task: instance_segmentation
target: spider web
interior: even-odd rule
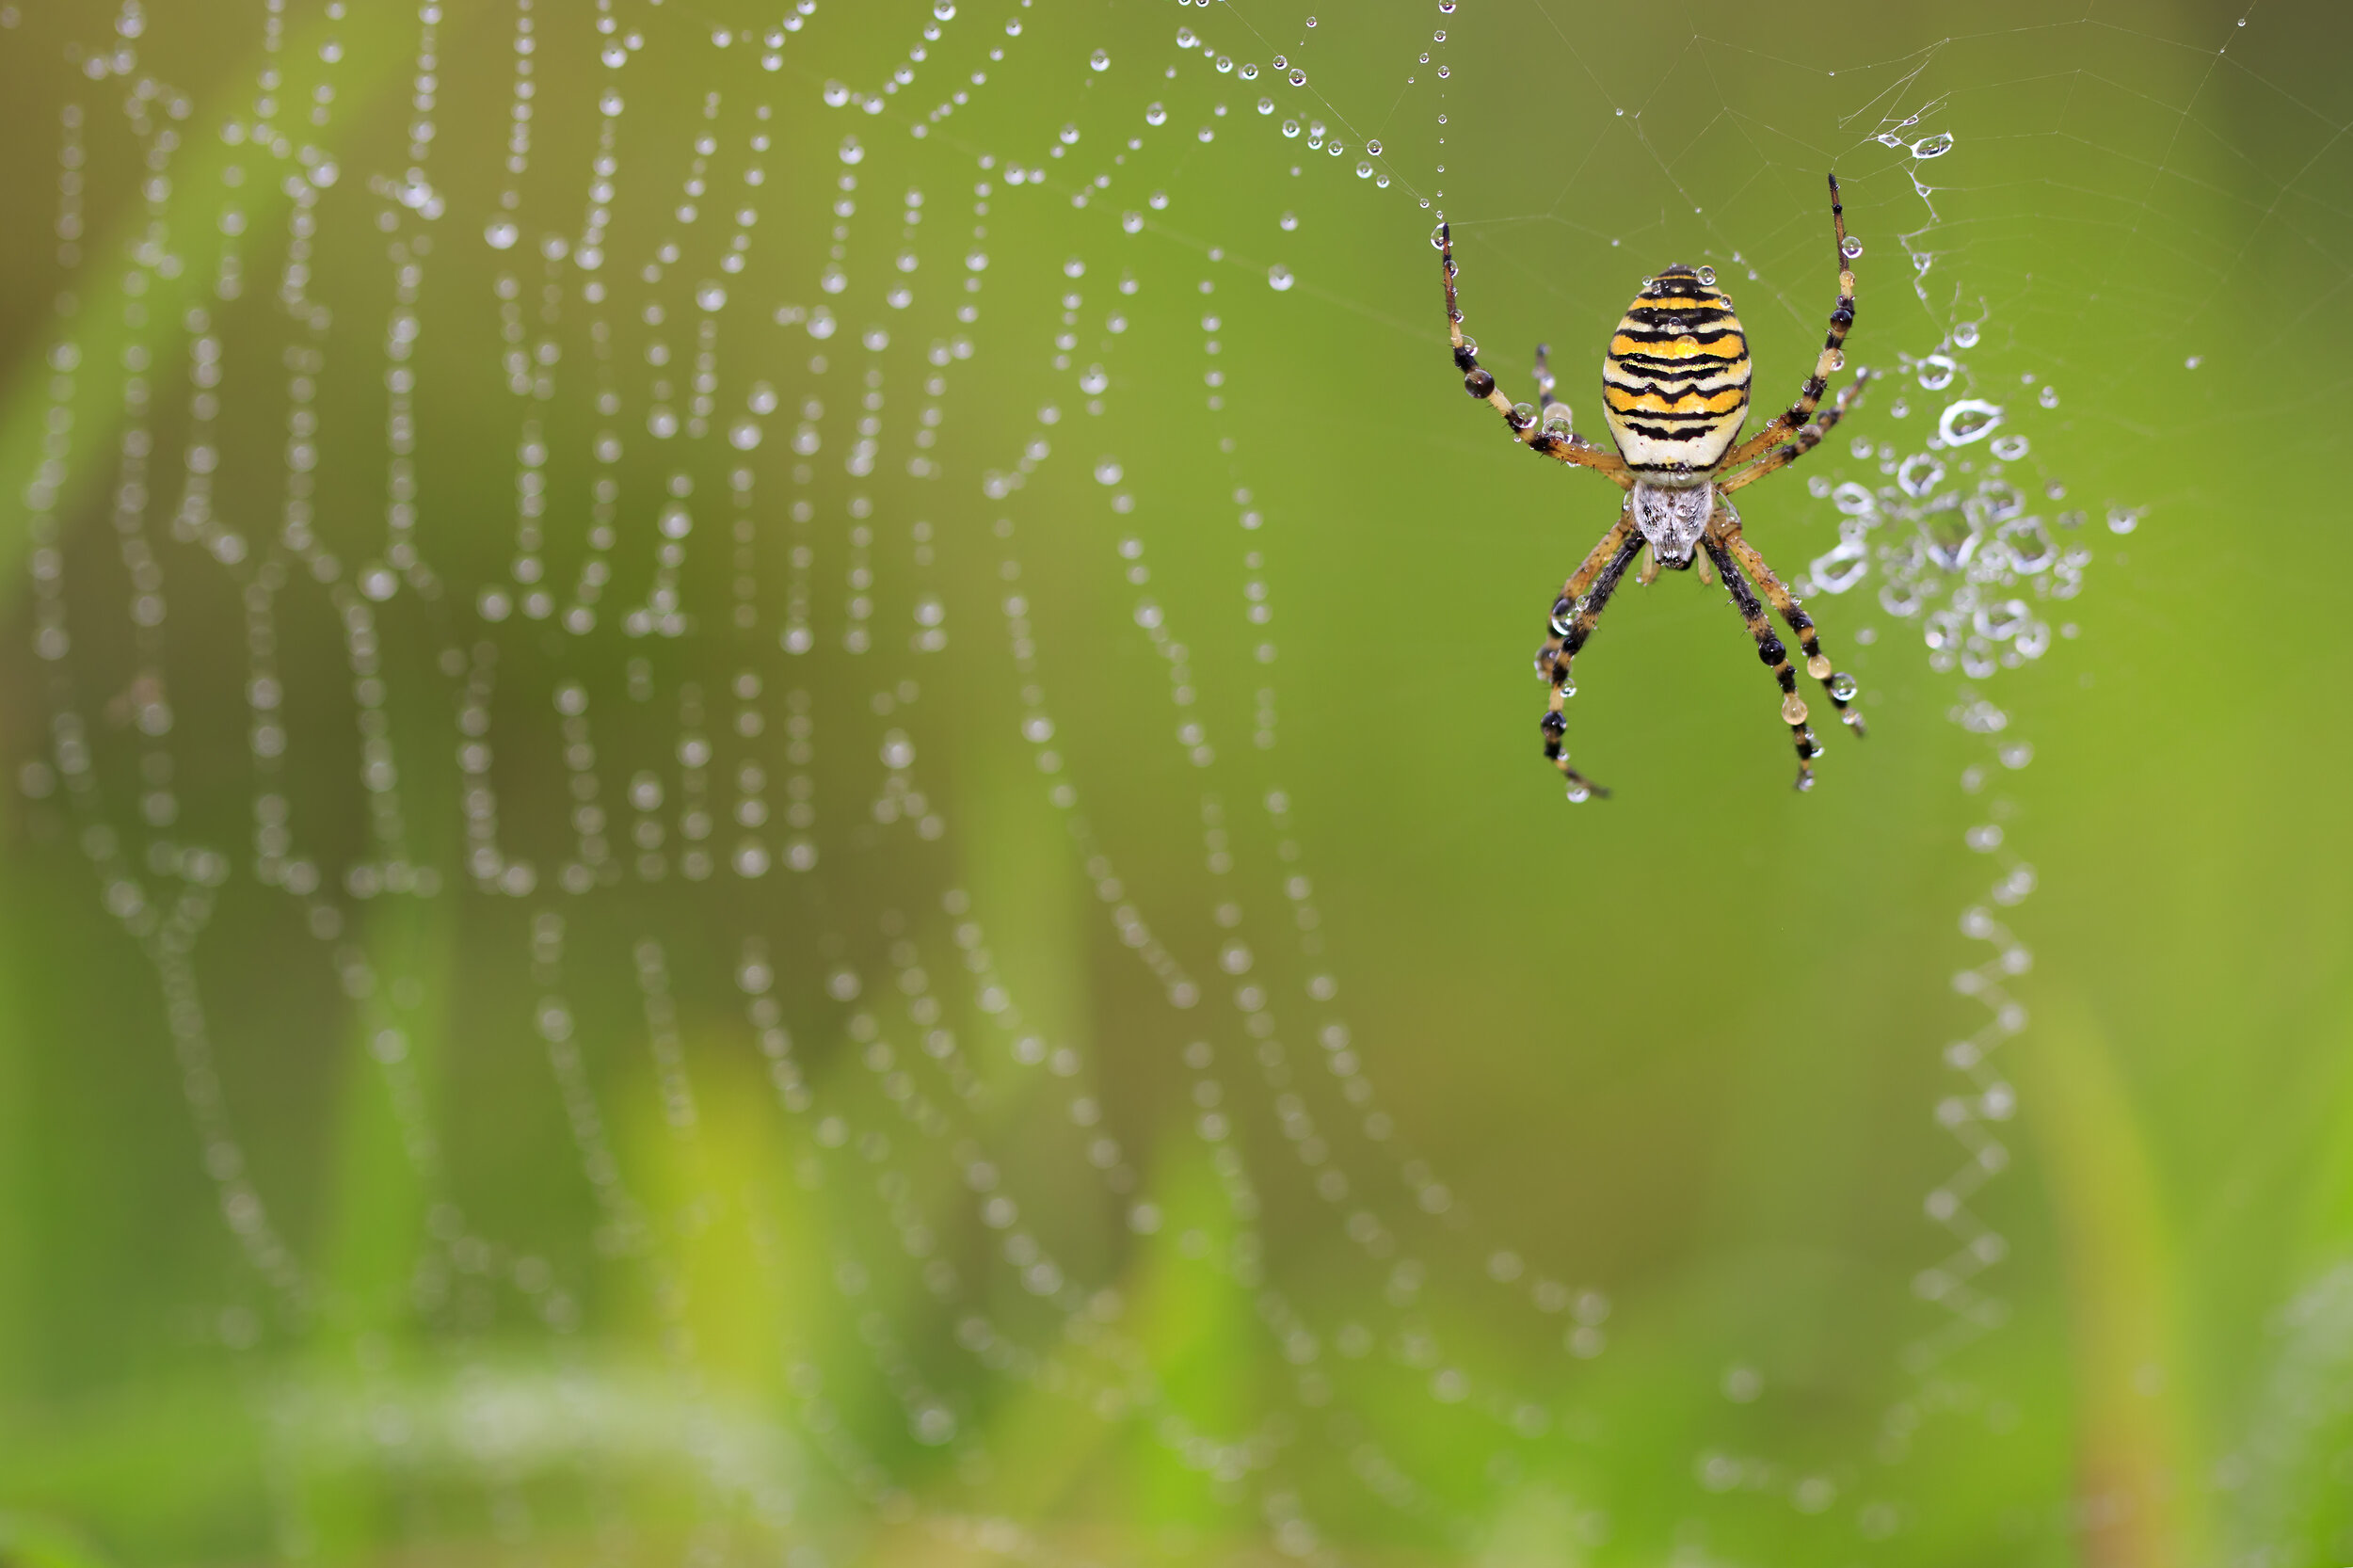
[[[291,7],[266,0],[235,18],[168,5],[0,11],[27,145],[8,200],[49,230],[10,257],[14,375],[0,440],[24,632],[8,660],[25,859],[112,977],[54,1000],[61,1034],[131,1039],[109,1068],[183,1101],[136,1161],[193,1235],[129,1334],[248,1437],[228,1504],[133,1528],[67,1492],[54,1505],[138,1555],[387,1553],[475,1542],[503,1555],[1042,1561],[1898,1558],[2053,1548],[2078,1521],[2051,1391],[2057,1243],[2014,1159],[2011,1043],[2032,1028],[2030,772],[2112,556],[2176,497],[2137,493],[2116,442],[2172,432],[2252,241],[2216,183],[2255,160],[2213,117],[2235,13],[2153,28],[1977,10],[1965,37],[1887,17],[1800,32],[1560,4],[937,6]],[[1453,220],[1468,321],[1505,384],[1546,334],[1572,401],[1635,279],[1669,259],[1709,264],[1742,305],[1769,408],[1809,362],[1834,289],[1820,172],[1835,166],[1863,253],[1853,362],[1882,377],[1849,424],[1743,510],[1864,685],[1868,747],[1832,737],[1813,797],[1785,802],[1777,724],[1712,592],[1673,577],[1618,606],[1586,661],[1569,738],[1622,798],[1573,808],[1544,788],[1525,661],[1558,582],[1607,523],[1614,492],[1512,453],[1445,368],[1430,224]],[[2309,229],[2320,159],[2235,200]],[[1851,1191],[1789,1173],[1820,1146]],[[1783,1050],[1815,1032],[1876,1060]]]

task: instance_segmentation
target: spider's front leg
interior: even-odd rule
[[[1797,598],[1771,569],[1760,552],[1740,535],[1736,519],[1728,529],[1726,542],[1731,552],[1755,581],[1799,641],[1808,674],[1819,680],[1845,725],[1861,739],[1866,732],[1861,712],[1849,706],[1859,687],[1851,676],[1835,670],[1822,649],[1813,621]]]
[[[1628,514],[1624,514],[1565,584],[1552,609],[1549,624],[1551,634],[1536,655],[1536,669],[1551,687],[1548,708],[1541,723],[1545,756],[1563,775],[1573,802],[1609,792],[1573,769],[1564,747],[1566,722],[1562,705],[1574,689],[1571,680],[1573,659],[1589,638],[1603,610],[1644,543]]]
[[[1807,704],[1797,695],[1795,672],[1787,659],[1785,647],[1772,630],[1761,601],[1740,571],[1729,544],[1732,533],[1725,511],[1720,508],[1702,542],[1756,644],[1760,659],[1771,669],[1783,694],[1781,714],[1790,729],[1801,767],[1793,787],[1801,792],[1812,789],[1814,778],[1810,761],[1821,750],[1808,724]]]

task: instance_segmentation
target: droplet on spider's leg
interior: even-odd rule
[[[1860,238],[1849,235],[1841,246],[1841,253],[1848,260],[1858,259],[1863,253],[1864,248]]]
[[[1559,439],[1565,440],[1573,434],[1573,422],[1569,405],[1556,403],[1549,406],[1543,420],[1542,433]]]
[[[1804,724],[1808,717],[1808,709],[1802,698],[1793,694],[1785,697],[1781,710],[1784,721],[1793,726]]]
[[[1552,609],[1550,620],[1551,629],[1556,635],[1565,637],[1572,630],[1577,608],[1575,601],[1564,596],[1558,600]]]
[[[1809,657],[1807,661],[1807,671],[1810,676],[1817,680],[1826,680],[1832,677],[1833,667],[1826,656],[1818,653]]]
[[[1430,239],[1433,248],[1443,251],[1448,248],[1449,241],[1449,224],[1441,220],[1431,232]]]
[[[1465,376],[1465,386],[1466,393],[1475,398],[1484,400],[1497,390],[1494,376],[1483,369],[1474,369]]]
[[[1840,701],[1851,701],[1859,692],[1859,681],[1850,673],[1837,672],[1832,676],[1830,689],[1833,696]]]
[[[1512,412],[1512,419],[1514,425],[1523,429],[1535,423],[1537,418],[1537,409],[1531,405],[1524,401],[1514,404]]]
[[[1548,739],[1556,741],[1565,733],[1566,722],[1564,715],[1555,709],[1545,713],[1540,723],[1540,728]]]

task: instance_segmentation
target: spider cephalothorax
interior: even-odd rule
[[[1843,343],[1854,317],[1855,280],[1849,264],[1861,247],[1847,239],[1834,174],[1829,183],[1841,288],[1824,347],[1797,401],[1755,435],[1735,446],[1749,403],[1751,362],[1739,320],[1710,269],[1675,265],[1648,280],[1613,333],[1603,374],[1604,417],[1619,451],[1609,453],[1575,433],[1568,407],[1557,400],[1545,347],[1537,349],[1535,376],[1541,406],[1514,405],[1478,362],[1476,345],[1463,333],[1449,226],[1442,222],[1433,237],[1441,253],[1453,357],[1468,392],[1500,410],[1516,439],[1539,452],[1606,474],[1626,493],[1620,519],[1568,581],[1551,612],[1551,634],[1536,659],[1553,692],[1542,727],[1546,755],[1566,777],[1573,800],[1600,791],[1570,766],[1562,742],[1571,664],[1621,580],[1646,544],[1653,553],[1645,583],[1662,567],[1720,574],[1783,693],[1782,716],[1790,727],[1800,761],[1797,788],[1812,787],[1811,759],[1819,752],[1785,645],[1771,629],[1756,592],[1760,587],[1799,640],[1808,674],[1820,680],[1848,727],[1863,734],[1852,678],[1833,670],[1801,603],[1743,536],[1728,494],[1794,461],[1814,447],[1851,407],[1868,374],[1860,372],[1829,410],[1815,418],[1831,376],[1844,365]]]

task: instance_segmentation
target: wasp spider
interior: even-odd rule
[[[1653,552],[1639,580],[1650,583],[1661,567],[1719,574],[1783,694],[1781,714],[1791,729],[1800,764],[1796,789],[1810,789],[1817,745],[1789,658],[1756,595],[1760,588],[1799,641],[1808,674],[1820,680],[1847,726],[1863,735],[1852,677],[1833,670],[1800,601],[1744,537],[1730,494],[1803,456],[1846,415],[1869,374],[1863,371],[1817,419],[1829,377],[1844,365],[1843,344],[1854,317],[1855,280],[1849,264],[1862,248],[1846,236],[1835,175],[1829,179],[1840,289],[1821,355],[1795,403],[1758,432],[1735,446],[1750,400],[1751,363],[1741,325],[1710,268],[1676,264],[1647,281],[1616,328],[1603,368],[1604,416],[1618,451],[1612,454],[1574,432],[1569,407],[1556,399],[1545,347],[1536,349],[1537,406],[1512,402],[1478,360],[1476,344],[1463,330],[1449,227],[1441,222],[1433,238],[1441,254],[1453,358],[1469,394],[1497,408],[1517,440],[1561,462],[1600,472],[1626,492],[1620,518],[1562,587],[1535,665],[1552,688],[1542,728],[1545,755],[1563,774],[1573,801],[1603,792],[1572,767],[1564,746],[1563,699],[1572,693],[1571,664],[1624,576],[1646,544]]]

